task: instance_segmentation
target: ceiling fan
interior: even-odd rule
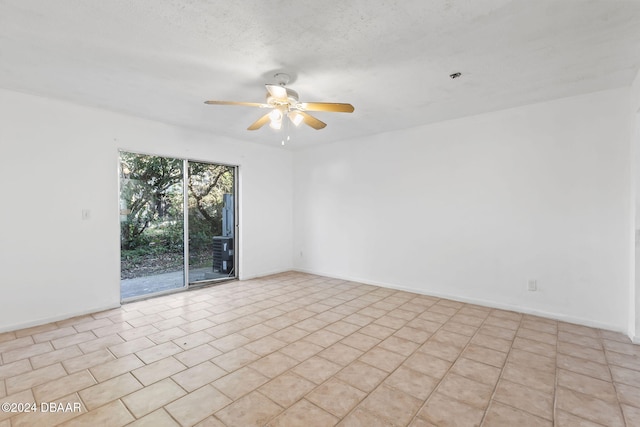
[[[282,73],[278,73],[273,76],[279,84],[266,84],[267,93],[265,103],[209,100],[204,102],[207,104],[216,105],[235,105],[256,107],[263,108],[269,108],[272,110],[265,114],[247,128],[249,130],[256,130],[269,123],[271,128],[278,129],[282,127],[283,120],[287,117],[294,125],[299,126],[302,122],[317,130],[324,128],[326,124],[308,113],[307,111],[338,112],[350,113],[354,111],[354,107],[350,104],[345,103],[299,102],[299,97],[297,92],[286,87],[290,79],[289,75]]]

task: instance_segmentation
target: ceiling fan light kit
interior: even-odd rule
[[[281,128],[282,124],[283,112],[279,109],[273,109],[269,114],[270,123],[270,127],[274,129],[278,130]]]
[[[304,117],[297,111],[292,111],[290,112],[289,112],[288,116],[291,121],[295,126],[299,126],[303,121]]]
[[[282,73],[278,73],[273,76],[278,84],[265,84],[267,90],[266,99],[266,103],[209,100],[204,103],[214,105],[235,105],[265,108],[271,108],[271,111],[262,116],[247,128],[249,130],[256,130],[268,123],[271,128],[278,130],[282,128],[282,122],[285,116],[296,126],[304,123],[317,130],[324,128],[326,124],[308,113],[306,111],[339,112],[350,113],[354,111],[354,107],[350,104],[342,103],[328,103],[318,102],[300,103],[298,93],[286,86],[290,79],[289,75]]]

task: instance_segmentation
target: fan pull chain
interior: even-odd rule
[[[290,120],[286,120],[286,139],[287,143],[290,142]],[[281,142],[282,147],[283,146],[285,145],[285,140],[284,135]]]

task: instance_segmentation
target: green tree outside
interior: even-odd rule
[[[180,269],[183,264],[183,164],[183,160],[121,152],[120,161],[120,210],[122,279],[130,278]],[[222,222],[223,194],[233,192],[233,168],[228,166],[188,162],[188,205],[190,266],[195,267],[210,265],[212,238],[221,234]]]

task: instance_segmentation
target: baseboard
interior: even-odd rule
[[[105,306],[101,306],[90,309],[77,312],[66,313],[61,315],[53,316],[39,319],[31,321],[13,324],[0,327],[0,333],[19,330],[29,328],[76,317],[99,312],[121,307],[119,301],[118,303]]]
[[[255,274],[246,275],[240,274],[238,279],[242,281],[254,279],[272,275],[284,273],[293,271],[297,271],[290,267],[289,268],[274,270],[266,272],[263,272]]]
[[[565,322],[601,329],[622,333],[627,335],[628,331],[607,323],[598,322],[588,319],[568,315],[560,313],[550,312],[517,305],[509,304],[452,294],[433,292],[427,292],[423,290],[389,283],[381,282],[355,277],[344,276],[298,268],[293,271],[311,274],[370,285],[410,292],[422,295],[431,296],[441,298],[498,309],[523,313]]]
[[[104,306],[100,306],[85,310],[80,311],[76,311],[54,316],[41,318],[29,321],[0,326],[0,333],[19,330],[50,323],[68,319],[74,317],[90,314],[111,309],[120,307],[121,306],[120,302],[113,304]],[[245,276],[241,274],[238,280],[249,280],[255,278],[292,271],[294,271],[290,268],[284,268]]]

